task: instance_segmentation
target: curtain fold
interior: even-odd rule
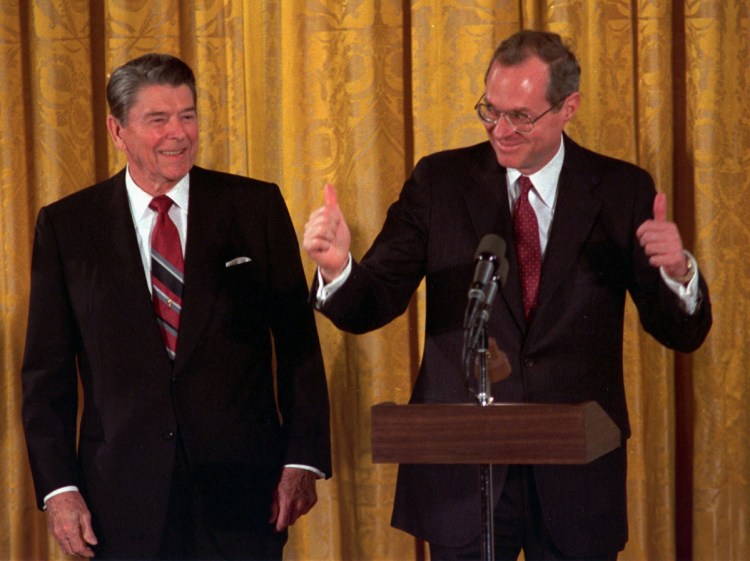
[[[3,453],[0,463],[0,559],[63,559],[35,505],[20,423],[20,368],[24,342],[33,223],[40,207],[114,173],[124,165],[124,157],[112,147],[106,131],[106,77],[113,68],[147,51],[179,55],[196,71],[201,142],[198,164],[279,183],[300,238],[309,213],[322,204],[324,184],[333,183],[352,232],[352,253],[359,259],[369,246],[416,161],[429,152],[481,142],[486,135],[471,107],[481,95],[487,62],[499,41],[522,27],[557,31],[572,44],[582,64],[581,107],[567,131],[577,142],[600,152],[637,163],[652,174],[710,286],[715,325],[703,348],[690,356],[666,351],[641,330],[634,306],[628,304],[624,345],[627,393],[634,437],[628,442],[630,539],[621,560],[740,560],[750,558],[748,531],[750,487],[748,356],[749,249],[750,171],[750,6],[746,0],[289,0],[99,0],[8,0],[0,5],[0,271],[0,435]],[[407,402],[418,365],[423,337],[424,292],[421,288],[404,315],[381,330],[360,337],[339,332],[324,318],[317,316],[331,396],[335,478],[318,484],[319,504],[291,530],[286,560],[427,560],[425,545],[389,526],[397,466],[370,462],[370,406],[383,401]],[[314,273],[312,262],[303,256],[309,280]]]
[[[750,501],[750,456],[747,441],[750,419],[747,412],[750,395],[746,365],[748,358],[748,268],[745,255],[750,243],[747,221],[750,187],[750,31],[750,4],[738,2],[687,2],[684,9],[686,107],[685,118],[685,166],[692,181],[690,187],[695,213],[695,248],[711,283],[715,322],[713,333],[700,353],[694,354],[693,371],[694,423],[691,488],[684,491],[692,493],[692,543],[694,559],[739,559],[750,556],[748,525]]]

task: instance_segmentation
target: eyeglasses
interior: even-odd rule
[[[533,118],[521,111],[502,111],[487,102],[483,102],[486,94],[484,93],[474,107],[480,119],[484,122],[491,125],[496,125],[501,117],[504,119],[508,126],[516,132],[523,133],[530,133],[533,129],[535,123],[552,110],[559,106],[559,103],[552,105],[537,117]]]

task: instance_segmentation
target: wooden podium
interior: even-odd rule
[[[401,405],[382,403],[372,407],[372,458],[374,463],[439,464],[477,464],[479,468],[479,489],[481,508],[481,561],[494,561],[492,464],[586,464],[621,445],[620,430],[596,402],[586,402],[581,404],[421,404]]]
[[[620,430],[596,402],[586,402],[579,404],[494,404],[486,406],[475,404],[423,404],[397,405],[393,403],[381,403],[372,407],[372,459],[374,463],[485,464],[586,464],[621,445]]]

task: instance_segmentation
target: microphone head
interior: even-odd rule
[[[506,243],[501,237],[495,234],[488,234],[483,236],[477,248],[475,255],[475,260],[485,258],[492,256],[502,260],[506,251]]]
[[[494,234],[487,234],[481,239],[476,251],[474,260],[476,264],[472,286],[481,288],[483,290],[493,277],[504,260],[504,256],[506,245],[502,238]]]
[[[506,244],[502,238],[494,234],[487,234],[480,241],[475,254],[475,267],[473,280],[469,292],[469,301],[464,320],[464,327],[469,328],[477,318],[477,313],[482,312],[482,308],[491,306],[498,289],[501,288],[507,276],[508,264],[505,258]],[[501,286],[497,286],[497,275],[499,268]]]

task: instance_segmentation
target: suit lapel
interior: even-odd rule
[[[112,294],[117,294],[117,300],[106,313],[123,319],[117,323],[128,333],[123,333],[123,341],[145,353],[150,353],[155,357],[164,357],[164,366],[168,366],[168,360],[155,319],[127,195],[123,170],[112,178],[109,188],[103,190],[95,202],[95,207],[83,220],[82,228],[88,233],[96,252],[98,266],[105,282],[116,287]]]
[[[216,190],[211,188],[210,179],[204,170],[194,167],[190,175],[190,191],[188,215],[188,230],[185,255],[185,284],[174,376],[178,376],[194,350],[202,332],[214,302],[220,275],[223,266],[224,248],[232,217],[232,208],[216,196]]]
[[[543,265],[536,316],[546,313],[556,313],[552,296],[557,287],[574,264],[582,246],[603,204],[592,192],[599,181],[580,147],[565,135],[566,154],[559,180],[556,207]],[[523,309],[511,213],[509,207],[505,169],[498,164],[489,142],[486,149],[473,165],[470,174],[474,181],[472,188],[466,190],[465,201],[477,236],[476,243],[488,232],[498,233],[507,244],[506,254],[509,264],[508,277],[502,291],[503,300],[520,329],[526,330],[526,321]]]
[[[497,233],[506,243],[506,255],[509,265],[508,276],[501,292],[503,300],[520,329],[524,329],[526,322],[523,310],[511,214],[509,206],[506,173],[505,169],[498,164],[496,156],[488,142],[485,149],[472,167],[470,174],[475,182],[473,188],[466,191],[465,200],[477,237],[476,243],[487,233]]]
[[[602,205],[602,201],[591,193],[599,180],[593,172],[580,148],[565,136],[566,154],[558,185],[558,192],[555,212],[542,268],[536,317],[546,313],[555,313],[555,303],[552,297],[559,283],[569,278],[569,272],[575,263]]]
[[[123,321],[119,323],[128,331],[127,339],[140,352],[152,354],[155,365],[162,357],[164,367],[169,368],[169,362],[156,321],[127,196],[124,170],[112,178],[112,189],[103,190],[90,214],[83,219],[86,225],[82,227],[89,232],[97,254],[103,277],[117,286],[116,293],[122,305],[115,303],[109,313],[122,313]],[[185,290],[177,353],[173,374],[175,378],[195,348],[212,306],[221,269],[224,245],[231,220],[231,207],[213,196],[211,186],[204,170],[195,168],[191,171],[188,228],[185,261]]]
[[[508,213],[507,194],[505,175],[505,169],[499,166],[489,143],[486,143],[486,150],[482,151],[471,167],[470,175],[474,182],[464,191],[464,198],[476,235],[476,243],[487,233],[496,233],[505,239],[507,234],[504,227],[504,221],[498,219],[498,214]],[[498,232],[498,222],[502,230]]]

